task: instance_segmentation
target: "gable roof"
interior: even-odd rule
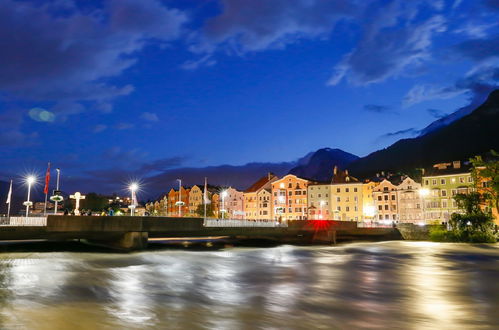
[[[269,173],[268,175],[262,177],[246,190],[243,192],[248,193],[256,192],[263,188],[263,187],[274,179],[274,178],[277,179],[277,175],[276,177],[273,173]]]

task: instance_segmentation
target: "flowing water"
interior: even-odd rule
[[[203,251],[162,249],[130,254],[114,254],[98,252],[9,252],[0,254],[0,329],[131,329],[140,328],[163,329],[342,329],[374,328],[389,329],[499,329],[499,246],[392,241],[379,243],[354,243],[329,247],[306,247],[282,246],[267,248],[232,248],[213,251]]]

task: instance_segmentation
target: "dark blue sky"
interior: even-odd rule
[[[0,4],[0,179],[5,180],[33,170],[42,175],[47,160],[62,169],[78,189],[76,182],[95,182],[96,191],[106,179],[117,182],[129,177],[146,178],[172,168],[267,162],[291,161],[321,147],[338,148],[362,156],[404,137],[412,137],[436,119],[466,106],[479,104],[499,80],[499,0],[458,0],[438,1],[252,0],[170,1],[148,0],[79,1],[66,0],[40,1],[2,0]]]

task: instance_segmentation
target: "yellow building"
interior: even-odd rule
[[[273,182],[272,183],[272,210],[274,219],[279,220],[307,220],[307,186],[311,183],[309,180],[303,179],[291,174],[288,174],[282,178]]]
[[[327,184],[312,184],[308,186],[308,201],[309,219],[315,219],[349,221],[358,221],[371,220],[374,215],[374,205],[372,192],[375,185],[373,182],[363,183],[348,174],[348,171],[341,171],[335,166],[331,183]]]
[[[189,201],[188,206],[189,212],[189,216],[194,217],[200,216],[197,213],[197,212],[199,205],[203,205],[203,187],[196,185],[194,185],[191,189],[189,193]]]
[[[253,220],[262,219],[272,219],[272,205],[271,201],[272,193],[271,195],[272,182],[278,180],[278,177],[271,173],[268,173],[268,175],[261,178],[244,192],[244,209],[245,219]]]

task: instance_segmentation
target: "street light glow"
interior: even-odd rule
[[[27,176],[26,178],[26,182],[30,185],[34,183],[35,183],[36,179],[35,176],[29,175],[31,176]]]
[[[139,187],[138,183],[131,183],[129,187],[129,188],[132,192],[136,192],[139,188]]]
[[[425,188],[421,188],[420,190],[419,188],[419,192],[420,196],[424,197],[428,196],[430,192],[429,189]]]

